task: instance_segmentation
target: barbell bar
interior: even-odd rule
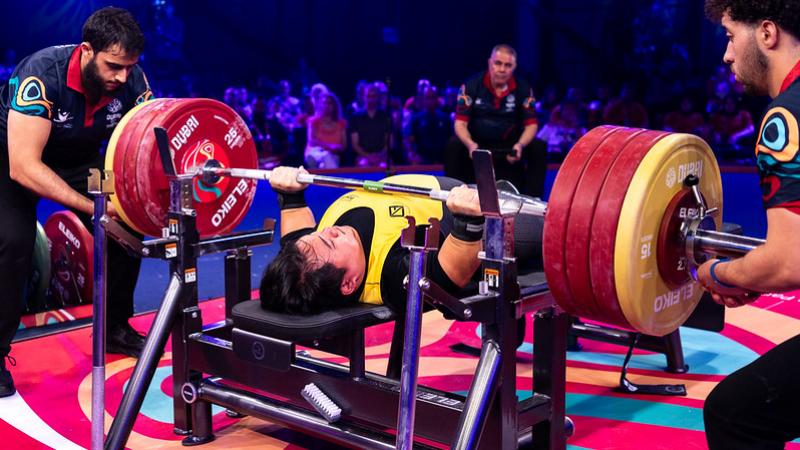
[[[446,202],[450,194],[450,190],[433,189],[381,181],[364,180],[353,178],[331,176],[307,173],[298,173],[296,181],[301,184],[350,189],[358,189],[378,193],[396,193],[424,197],[439,201]],[[198,168],[195,176],[199,176],[206,184],[215,184],[223,177],[242,178],[269,181],[272,171],[256,169],[228,168],[220,166],[219,162],[215,160],[207,160],[202,167]],[[506,214],[527,214],[543,217],[545,213],[547,204],[545,202],[506,191],[498,191],[502,211]]]

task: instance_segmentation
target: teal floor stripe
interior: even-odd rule
[[[718,333],[688,328],[680,328],[685,359],[691,374],[727,375],[755,360],[759,356],[754,351]],[[586,352],[568,352],[568,360],[616,366],[621,367],[624,358],[623,354],[617,354]],[[630,367],[654,370],[663,370],[666,366],[665,356],[658,354],[650,355],[635,355],[631,360]]]

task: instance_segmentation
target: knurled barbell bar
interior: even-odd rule
[[[543,245],[544,264],[549,286],[560,306],[571,314],[656,335],[671,333],[688,318],[703,293],[690,275],[691,269],[709,255],[740,256],[764,241],[717,232],[721,225],[722,191],[721,178],[714,154],[703,140],[696,136],[602,125],[590,131],[578,141],[562,163],[547,203],[507,193],[500,194],[503,212],[544,216]],[[153,127],[165,128],[177,175],[192,178],[198,230],[204,236],[227,233],[241,221],[254,197],[256,180],[268,180],[272,171],[258,170],[254,142],[243,120],[225,104],[209,99],[161,99],[144,103],[126,114],[111,137],[105,168],[115,171],[115,193],[111,198],[126,223],[146,235],[160,236],[168,211],[169,185],[160,163]],[[297,177],[300,183],[421,196],[444,202],[450,192],[380,181],[371,181],[302,173]]]

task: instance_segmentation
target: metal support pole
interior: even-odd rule
[[[105,448],[112,450],[120,450],[124,448],[144,399],[147,389],[151,382],[170,333],[182,293],[183,281],[177,274],[173,274],[165,294],[162,304],[157,313],[146,339],[143,351],[137,363],[116,415],[112,423]]]
[[[413,447],[414,425],[419,355],[422,314],[422,294],[419,283],[424,274],[425,253],[424,249],[416,248],[411,251],[409,266],[409,275],[405,323],[404,346],[400,383],[400,392],[398,412],[397,441],[397,449],[408,450]]]
[[[107,253],[106,234],[103,221],[105,220],[107,195],[103,188],[104,183],[100,172],[94,168],[89,178],[89,191],[94,197],[94,216],[93,220],[94,236],[94,273],[93,286],[92,357],[91,446],[92,450],[99,450],[103,448],[104,438],[105,386],[106,322]]]
[[[478,365],[459,423],[452,449],[463,450],[469,450],[477,448],[484,424],[489,413],[489,407],[494,396],[499,378],[498,374],[502,358],[497,343],[492,340],[486,340],[483,344]]]

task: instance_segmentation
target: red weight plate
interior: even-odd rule
[[[139,188],[138,180],[140,176],[149,176],[147,172],[142,175],[137,164],[139,148],[145,136],[154,136],[153,129],[171,110],[181,104],[181,100],[175,99],[161,99],[151,101],[151,107],[141,110],[135,119],[136,125],[131,132],[125,148],[125,157],[121,162],[126,177],[120,181],[123,188],[130,196],[130,203],[128,207],[131,211],[129,219],[136,224],[135,229],[143,234],[161,236],[160,230],[167,224],[160,224],[157,233],[144,232],[146,230],[155,232],[155,228],[151,229],[151,223],[142,205],[144,204],[143,195]],[[152,151],[157,152],[157,148],[153,146]]]
[[[592,290],[588,255],[592,221],[601,187],[609,174],[609,169],[620,152],[639,135],[646,130],[627,128],[616,133],[604,141],[589,158],[583,173],[578,182],[570,209],[570,218],[566,227],[565,256],[567,278],[574,298],[581,303],[584,317],[598,320],[602,315],[597,309]]]
[[[614,253],[617,229],[621,208],[630,183],[641,161],[654,145],[669,133],[658,131],[647,131],[623,149],[609,170],[609,176],[599,191],[599,199],[591,230],[590,246],[587,259],[590,270],[591,287],[596,307],[601,314],[597,319],[609,323],[631,328],[620,307],[614,280]]]
[[[114,174],[114,187],[115,193],[111,196],[111,200],[123,220],[134,229],[141,232],[140,225],[143,220],[140,213],[140,201],[137,194],[135,184],[135,163],[132,168],[128,165],[131,142],[137,142],[140,134],[150,121],[150,113],[155,109],[163,110],[168,105],[176,101],[172,99],[160,99],[146,102],[129,111],[122,119],[112,135],[106,154],[106,162],[105,166],[107,170],[112,170]]]
[[[598,146],[611,136],[623,129],[618,127],[602,126],[593,129],[579,139],[569,152],[560,167],[551,190],[544,222],[543,237],[543,249],[544,269],[550,290],[559,305],[570,314],[577,315],[582,311],[580,299],[574,298],[566,275],[565,246],[567,225],[570,219],[570,207],[573,201],[576,188],[585,168],[587,162]]]
[[[697,204],[693,192],[689,189],[682,189],[671,200],[664,213],[660,224],[656,249],[658,271],[666,284],[672,289],[676,289],[690,281],[690,276],[686,259],[685,244],[681,229],[687,218],[697,217]]]
[[[83,224],[72,211],[59,211],[51,215],[45,223],[44,228],[50,247],[51,263],[52,270],[50,290],[57,306],[92,303],[93,279],[93,238]]]
[[[170,108],[169,112],[153,122],[152,126],[163,126],[167,131],[176,169],[179,174],[191,172],[208,159],[215,159],[225,167],[257,168],[257,157],[252,137],[245,123],[230,107],[218,101],[206,99],[187,99]],[[256,181],[223,177],[213,185],[206,185],[195,178],[193,188],[194,207],[197,212],[197,229],[201,236],[224,234],[232,230],[243,218],[254,198]],[[169,186],[162,167],[152,133],[144,133],[136,151],[137,184],[141,206],[151,224],[146,234],[159,235],[161,228],[165,226],[169,202]]]

